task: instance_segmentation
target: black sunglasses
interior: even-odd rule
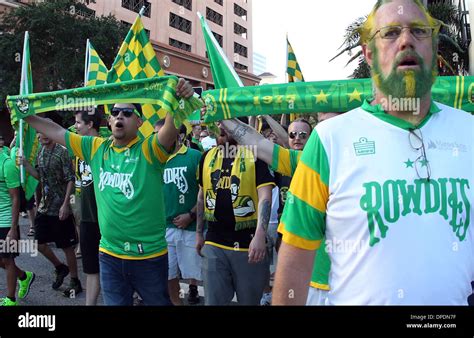
[[[302,139],[306,139],[308,135],[308,133],[304,131],[299,131],[301,132],[291,132],[289,133],[289,137],[290,139],[294,139],[298,136]]]
[[[125,117],[130,118],[134,113],[135,115],[136,110],[132,108],[114,108],[111,110],[111,114],[113,117],[117,117],[121,111]]]

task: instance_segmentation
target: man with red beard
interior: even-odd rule
[[[437,74],[436,63],[440,22],[432,18],[419,0],[379,0],[360,29],[361,43],[364,55],[371,69],[375,95],[360,107],[317,126],[305,147],[292,182],[279,228],[283,235],[275,281],[273,305],[305,304],[315,253],[325,236],[326,249],[331,261],[329,304],[388,305],[466,305],[474,275],[474,228],[469,224],[474,215],[472,210],[474,173],[474,118],[469,114],[432,101],[431,88]]]

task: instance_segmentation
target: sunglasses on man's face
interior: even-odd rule
[[[136,114],[138,115],[135,109],[131,108],[114,108],[111,110],[111,114],[113,117],[117,117],[122,111],[123,116],[129,118],[134,114]]]
[[[304,131],[299,131],[301,132],[290,132],[289,134],[289,138],[291,139],[295,139],[298,135],[300,139],[306,139],[308,135],[308,133]]]

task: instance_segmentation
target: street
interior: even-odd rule
[[[19,305],[38,306],[80,306],[85,305],[86,297],[85,299],[86,276],[83,272],[82,267],[82,259],[77,259],[78,265],[79,278],[82,284],[84,291],[73,298],[68,298],[63,295],[63,291],[68,287],[70,279],[70,274],[66,277],[62,286],[57,290],[53,290],[51,286],[54,280],[54,269],[51,263],[43,256],[39,252],[34,257],[30,254],[22,253],[16,260],[17,266],[21,269],[34,272],[36,276],[28,295],[24,300],[17,299]],[[21,239],[33,239],[33,237],[28,237],[27,234],[29,226],[26,218],[20,217],[20,221]],[[6,277],[5,270],[0,269],[0,297],[5,297],[6,293]],[[57,248],[52,243],[51,248],[61,261],[65,262],[65,257],[63,251]],[[188,286],[186,283],[181,283],[182,293],[185,303],[187,298]],[[202,286],[199,286],[199,293],[201,297],[200,305],[204,305],[203,290]],[[104,305],[102,298],[100,294],[97,305]],[[140,304],[139,300],[135,299],[136,306]]]

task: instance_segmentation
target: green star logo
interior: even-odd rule
[[[406,168],[413,168],[414,166],[414,162],[413,162],[409,159],[405,162],[404,163],[406,166]]]
[[[429,162],[425,157],[424,159],[420,161],[420,162],[422,166],[423,167],[427,167]]]

